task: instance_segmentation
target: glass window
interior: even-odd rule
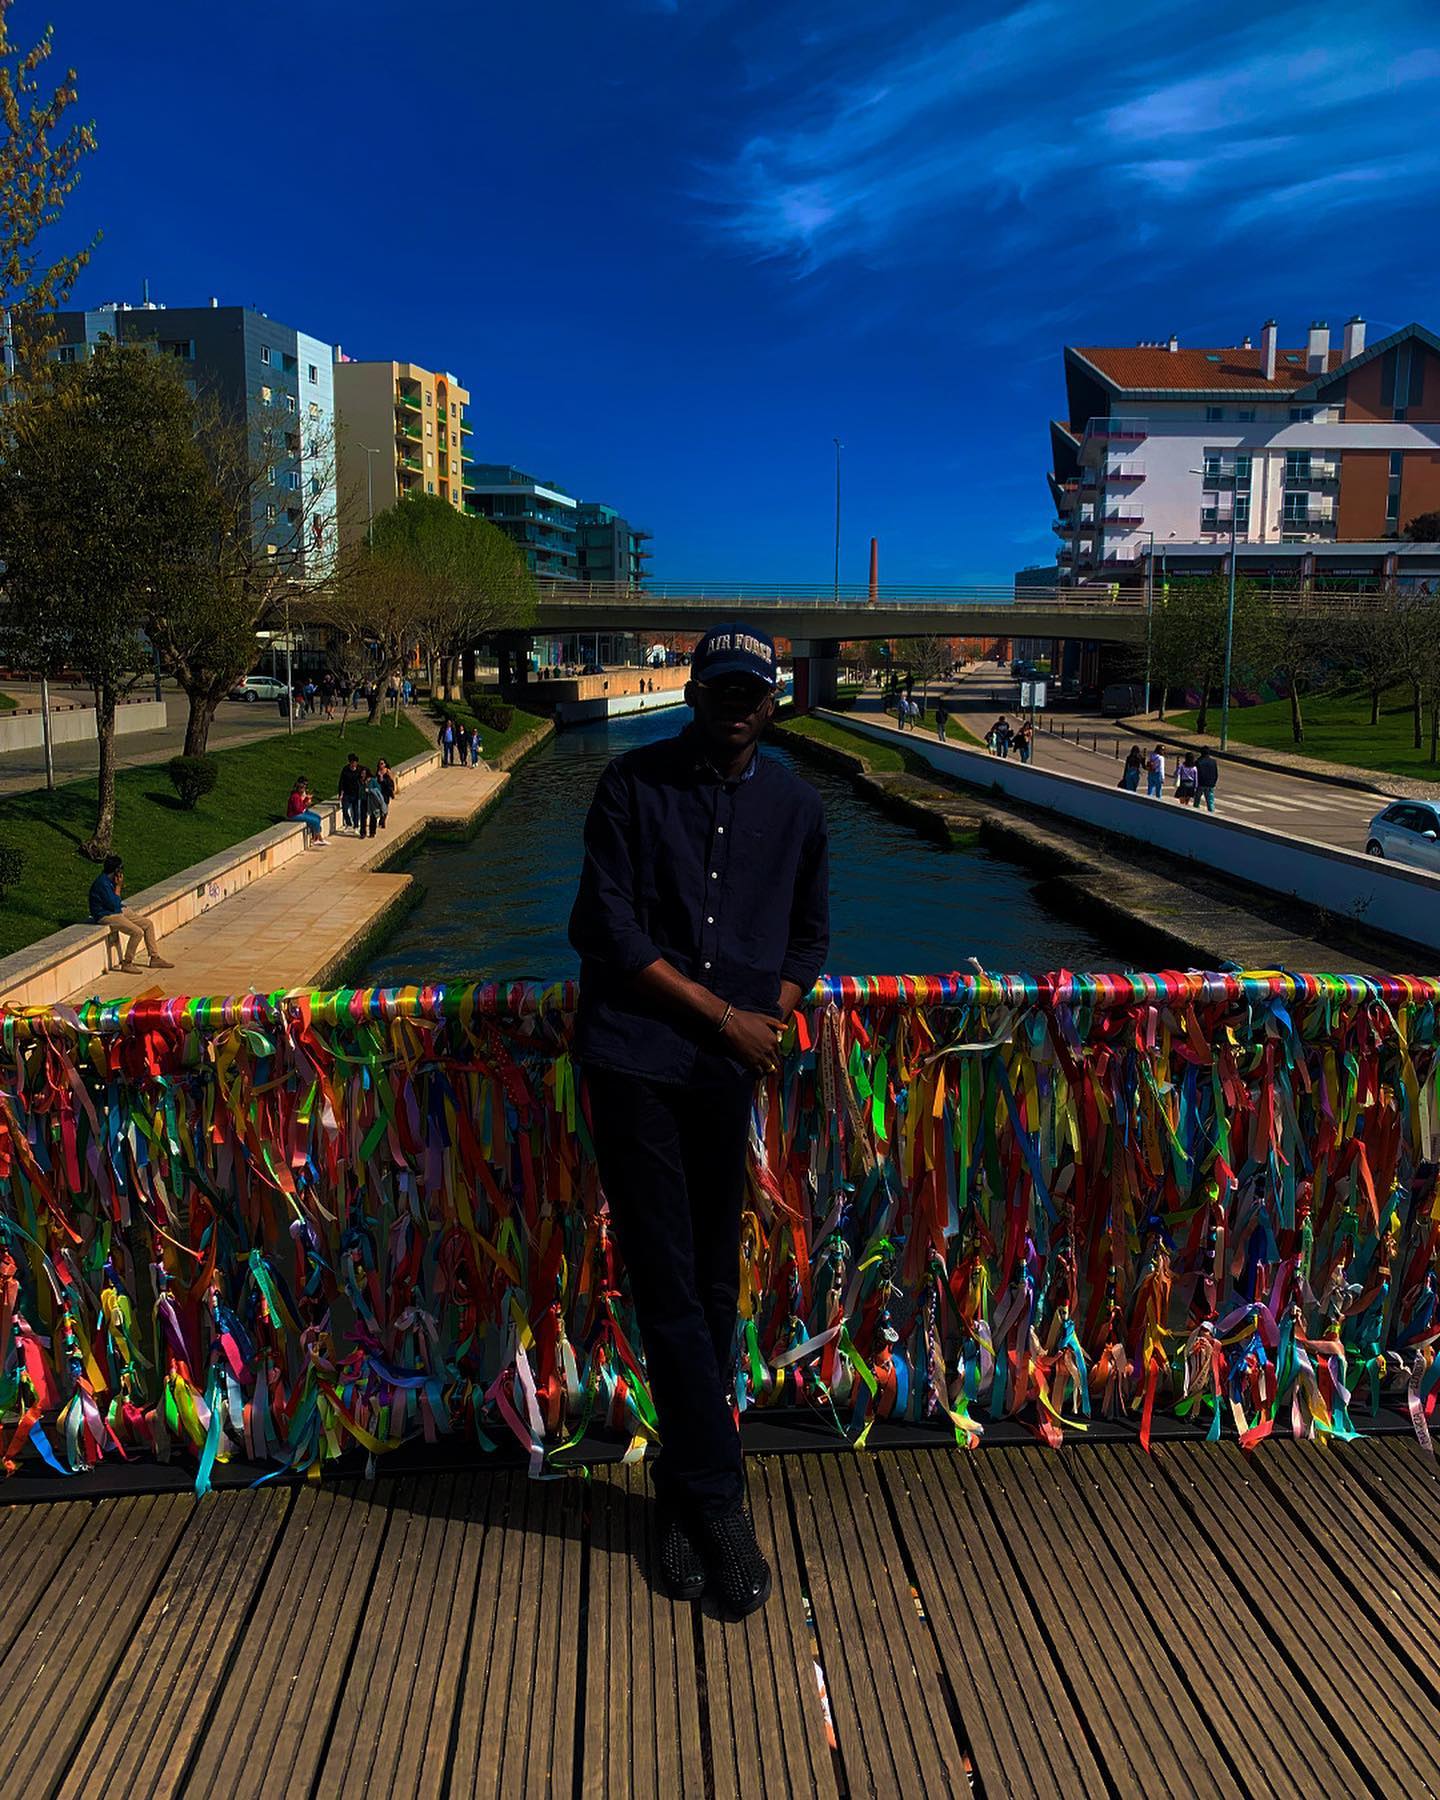
[[[277,506],[273,503],[267,503],[265,510],[267,523],[272,524],[276,522],[277,516]]]
[[[260,389],[260,397],[262,404],[270,404],[273,399],[273,395],[271,387],[267,385],[263,385]]]
[[[271,362],[271,351],[269,345],[260,345],[260,363],[265,366],[270,366]]]
[[[270,486],[274,487],[276,474],[275,466],[273,463],[266,466],[266,483]]]
[[[1251,479],[1251,471],[1252,459],[1250,453],[1237,453],[1233,459],[1233,473],[1235,482],[1239,485],[1247,485]]]
[[[1400,496],[1398,492],[1387,495],[1386,518],[1387,527],[1398,525]]]
[[[319,404],[313,401],[309,403],[308,412],[309,416],[312,421],[318,420],[321,415],[321,410]]]
[[[428,492],[432,494],[435,493],[435,483],[431,480],[427,485]]]
[[[308,380],[312,383],[318,382],[318,371],[317,366],[312,363],[308,365]]]
[[[298,367],[298,359],[293,353],[282,353],[282,364],[285,371],[293,373]]]
[[[1403,471],[1403,451],[1390,452],[1389,461],[1389,474],[1392,479],[1399,479]]]
[[[1207,506],[1201,509],[1201,530],[1214,533],[1219,527],[1219,518],[1217,506]]]
[[[1256,413],[1254,408],[1248,409],[1238,409],[1236,416],[1238,421],[1245,422],[1253,422],[1256,418]]]
[[[431,391],[426,390],[424,396],[424,402],[427,407],[431,406],[433,402],[433,396]]]
[[[1221,478],[1223,471],[1223,459],[1220,451],[1205,450],[1203,458],[1203,471],[1205,479],[1212,482],[1217,481]]]
[[[1287,482],[1308,482],[1311,478],[1311,452],[1307,450],[1286,451],[1285,478]]]
[[[1205,410],[1205,417],[1207,422],[1218,422],[1224,419],[1224,408],[1217,406],[1207,406]]]
[[[295,396],[286,394],[286,406],[287,410],[293,413],[297,411],[297,400]]]

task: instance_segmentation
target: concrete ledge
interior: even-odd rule
[[[151,921],[162,939],[261,878],[272,875],[305,853],[305,826],[287,821],[264,830],[127,898],[128,908]],[[66,928],[0,960],[0,1001],[13,1006],[52,1005],[91,985],[115,965],[116,955],[108,929],[88,921]],[[427,751],[393,768],[398,793],[431,773],[439,764],[439,751]],[[332,835],[339,812],[337,801],[317,803],[325,834]],[[378,852],[392,853],[392,845],[377,839]],[[77,868],[83,875],[85,866],[77,860]]]
[[[1401,938],[1430,950],[1440,949],[1440,877],[1245,823],[1206,814],[1076,776],[1061,775],[952,744],[943,745],[916,735],[905,746],[934,767],[973,787],[1003,793],[1033,806],[1157,848],[1208,870],[1318,907],[1343,921]],[[875,741],[890,742],[895,734],[858,716],[820,712],[815,715]]]

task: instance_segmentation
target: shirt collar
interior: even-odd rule
[[[728,786],[732,778],[725,778],[704,755],[699,748],[690,726],[680,736],[679,742],[684,746],[693,772]],[[743,773],[732,779],[737,783],[749,782],[754,777],[761,759],[761,751],[758,742]]]

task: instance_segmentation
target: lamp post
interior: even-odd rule
[[[841,458],[842,442],[837,437],[832,440],[835,448],[836,499],[835,516],[834,583],[834,604],[838,607],[841,513]]]
[[[293,639],[291,631],[290,606],[290,590],[288,579],[285,590],[285,624],[287,687],[286,717],[287,725],[287,733],[293,735],[294,729],[294,697],[295,689],[293,679]]]
[[[373,549],[373,457],[382,452],[378,449],[360,445],[367,457],[367,545]]]
[[[1226,635],[1223,679],[1222,684],[1222,710],[1219,746],[1223,752],[1228,748],[1228,729],[1233,651],[1237,558],[1238,505],[1238,482],[1232,461],[1230,484],[1232,499],[1230,530],[1230,543]],[[1204,476],[1204,469],[1190,469],[1191,473]]]
[[[1146,596],[1146,652],[1144,686],[1143,713],[1148,716],[1151,709],[1152,647],[1153,640],[1154,566],[1155,545],[1153,528],[1145,533],[1149,540],[1149,550],[1147,560]]]

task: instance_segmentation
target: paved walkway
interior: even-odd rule
[[[77,1497],[0,1507],[6,1590],[0,1613],[0,1722],[14,1794],[429,1796],[452,1794],[616,1800],[621,1796],[990,1796],[1415,1796],[1440,1792],[1434,1621],[1440,1609],[1440,1480],[1412,1436],[1333,1445],[1268,1442],[1247,1459],[1235,1444],[1090,1445],[751,1456],[747,1468],[756,1529],[775,1570],[768,1606],[741,1626],[663,1595],[643,1471],[606,1464],[589,1476],[542,1483],[493,1467],[223,1490],[200,1502],[182,1491],[87,1501],[84,1476],[69,1485]]]
[[[375,865],[393,852],[397,840],[427,821],[464,823],[503,786],[508,776],[492,769],[439,769],[402,789],[391,806],[388,829],[364,840],[345,832],[326,840],[326,847],[292,859],[278,873],[260,879],[161,940],[161,952],[176,965],[168,970],[115,971],[69,999],[133,997],[139,994],[214,996],[308,985],[346,953],[408,888],[409,876],[377,872]]]
[[[1297,771],[1262,769],[1221,757],[1217,809],[1220,815],[1335,848],[1364,850],[1367,823],[1386,804],[1384,795],[1335,786]],[[1072,714],[1039,715],[1034,760],[1036,767],[1117,785],[1125,756],[1137,737],[1116,729],[1113,720],[1078,721]],[[981,672],[944,687],[946,703],[978,740],[1003,712],[1015,724],[1021,715],[1013,703],[995,702],[990,693],[1013,694],[1013,686],[994,674]],[[872,692],[862,697],[866,717],[882,721],[902,739],[892,715],[878,713],[878,695]],[[1173,807],[1175,755],[1168,752],[1165,805]],[[934,739],[933,704],[938,688],[931,686],[931,712],[916,735]],[[1204,813],[1196,812],[1197,827],[1203,827]]]

